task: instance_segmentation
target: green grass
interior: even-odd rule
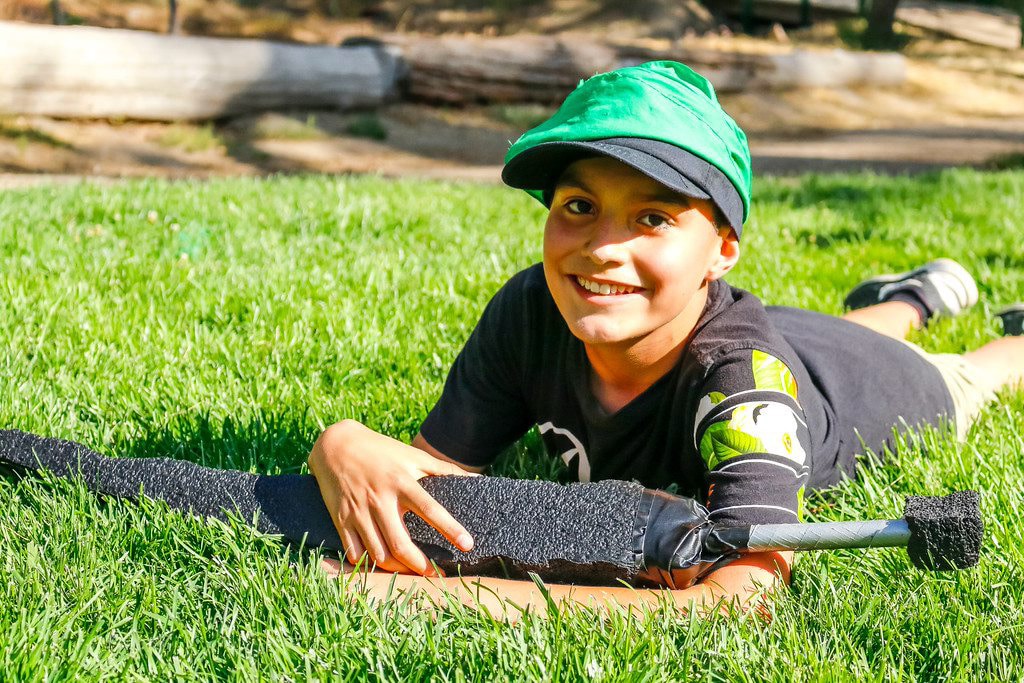
[[[807,500],[813,521],[901,515],[903,495],[981,489],[988,532],[982,562],[975,570],[949,574],[918,573],[899,550],[805,554],[797,561],[790,595],[776,604],[774,621],[681,618],[664,609],[637,621],[573,611],[508,626],[454,607],[433,618],[347,596],[341,584],[323,579],[313,563],[240,526],[202,523],[153,505],[100,500],[75,483],[0,476],[0,680],[298,679],[795,680],[1020,680],[1024,666],[1024,631],[1020,511],[1024,505],[1024,396],[1017,392],[986,412],[963,446],[934,431],[904,443],[882,466],[863,461],[861,479]],[[539,258],[542,211],[532,200],[508,190],[472,185],[313,177],[192,183],[136,182],[103,187],[87,185],[6,192],[0,208],[0,425],[77,440],[113,456],[166,456],[259,472],[297,472],[321,427],[353,417],[397,437],[410,438],[439,392],[449,365],[489,297],[508,276]],[[968,315],[938,324],[917,339],[931,350],[961,351],[997,336],[991,309],[1024,297],[1024,262],[1020,208],[1024,200],[1024,172],[956,172],[910,179],[828,175],[760,182],[734,284],[759,291],[766,301],[838,313],[845,290],[864,276],[947,254],[963,261],[981,282],[982,303]],[[507,457],[498,471],[525,476],[554,473],[530,437]]]
[[[273,113],[264,115],[256,119],[247,133],[247,137],[257,140],[295,140],[299,141],[316,140],[322,140],[328,135],[318,127],[316,114],[308,114],[304,121],[292,116]]]
[[[73,149],[72,145],[60,139],[21,123],[12,117],[0,116],[0,137],[15,141],[22,151],[31,143],[39,143],[61,149]]]
[[[166,127],[156,139],[158,145],[168,148],[178,149],[191,153],[215,150],[224,146],[224,142],[218,134],[211,123],[204,124],[178,123]]]
[[[388,135],[388,131],[385,125],[375,113],[361,114],[351,121],[345,128],[346,133],[354,137],[357,137],[380,141],[387,139]]]
[[[486,109],[495,120],[508,124],[518,129],[525,131],[534,127],[547,120],[554,112],[554,108],[546,105],[534,104],[495,104]]]

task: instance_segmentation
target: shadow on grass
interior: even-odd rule
[[[539,479],[566,483],[570,481],[568,467],[558,458],[549,456],[545,451],[541,437],[534,427],[516,443],[499,456],[488,472],[489,475],[525,479]]]
[[[145,430],[129,442],[115,443],[105,450],[114,456],[140,458],[163,457],[189,461],[212,468],[250,471],[262,474],[291,474],[303,471],[308,455],[319,434],[319,430],[305,414],[273,414],[261,413],[246,419],[227,419],[220,421],[202,414],[181,417],[168,424]],[[547,456],[537,429],[533,429],[496,459],[488,475],[568,482],[568,468],[560,459]]]
[[[35,129],[16,126],[10,126],[0,122],[0,138],[10,139],[18,142],[29,143],[38,143],[62,149],[73,150],[74,146],[60,139]]]
[[[858,209],[867,203],[877,200],[877,190],[848,182],[839,178],[831,178],[824,176],[811,176],[794,187],[765,187],[759,198],[762,202],[767,201],[785,202],[796,209],[826,205],[833,209],[851,208]]]
[[[130,441],[112,444],[107,450],[112,456],[138,458],[163,457],[189,461],[212,468],[251,471],[263,474],[296,473],[300,471],[319,432],[305,415],[259,413],[246,419],[234,419],[230,417],[220,421],[203,414],[179,417],[169,423],[145,428],[140,435]]]
[[[1024,152],[1018,152],[998,156],[991,159],[984,167],[987,170],[1020,170],[1024,169]]]
[[[1019,252],[1015,252],[999,249],[979,249],[974,252],[975,257],[980,259],[988,265],[997,270],[1006,270],[1011,269],[1020,270],[1024,270],[1024,253]]]
[[[36,435],[70,440],[113,458],[167,458],[185,461],[216,469],[245,471],[261,474],[293,474],[303,471],[310,451],[321,431],[306,412],[260,413],[242,418],[215,418],[206,413],[178,416],[162,423],[141,424],[134,430],[135,436],[101,444],[73,434],[57,434],[40,430]],[[489,474],[517,478],[564,480],[569,470],[560,460],[547,455],[537,429],[533,429],[496,459]],[[8,428],[19,429],[17,423]]]
[[[958,145],[968,147],[975,143],[982,143],[999,148],[1024,146],[1024,132],[1003,126],[908,126],[842,131],[820,131],[805,138],[826,147],[817,156],[793,155],[782,152],[769,154],[755,149],[752,161],[755,175],[793,176],[809,173],[826,174],[870,173],[891,176],[911,176],[934,175],[945,168],[972,167],[982,170],[1004,170],[1019,169],[1024,163],[1024,154],[1016,150],[982,161],[959,158],[950,151]],[[919,143],[922,153],[898,153],[862,156],[861,152],[873,148],[884,149],[889,142],[896,148],[913,148]],[[937,145],[939,152],[928,152],[929,145]],[[839,145],[837,151],[828,151],[832,145]],[[842,149],[855,151],[851,157]]]
[[[840,228],[827,232],[817,229],[800,229],[794,232],[794,237],[798,243],[806,243],[820,249],[828,249],[840,245],[863,244],[871,241],[875,232],[873,225],[863,225],[857,228]]]
[[[227,418],[221,421],[204,414],[181,416],[166,424],[143,428],[140,436],[108,446],[103,450],[115,457],[149,458],[162,457],[188,461],[212,468],[250,471],[262,474],[300,473],[320,432],[305,413],[260,413],[243,419]],[[540,435],[533,429],[496,459],[488,474],[496,476],[567,481],[568,469],[562,461],[546,455]],[[95,448],[96,444],[86,444],[89,448]]]

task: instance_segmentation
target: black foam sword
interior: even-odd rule
[[[656,570],[670,573],[673,585],[681,588],[742,552],[906,546],[912,563],[921,569],[942,570],[971,567],[978,562],[983,533],[977,492],[965,491],[942,497],[908,497],[903,519],[805,524],[782,524],[724,527],[710,520],[707,510],[697,501],[621,481],[569,484],[501,478],[444,476],[426,478],[420,483],[475,537],[474,549],[467,553],[457,549],[420,518],[408,512],[405,521],[413,540],[446,574],[489,575],[524,578],[532,572],[550,582],[612,584],[619,581],[642,582]],[[273,476],[207,468],[185,461],[162,458],[108,458],[72,441],[46,438],[15,430],[0,430],[0,463],[20,472],[47,470],[63,478],[80,478],[92,492],[136,501],[141,494],[197,516],[227,519],[231,514],[251,523],[260,532],[279,535],[291,543],[343,553],[341,541],[312,476],[290,474]]]

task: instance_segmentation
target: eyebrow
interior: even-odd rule
[[[666,189],[638,197],[638,201],[668,204],[688,208],[692,207],[692,201],[687,195],[665,188]],[[582,190],[590,194],[594,194],[592,190],[583,182],[573,170],[569,169],[561,175],[555,185],[555,189],[566,187],[574,187]]]
[[[667,190],[643,196],[638,199],[643,202],[651,202],[669,204],[689,208],[693,205],[690,197],[679,192]]]
[[[583,190],[589,194],[593,194],[589,187],[584,183],[572,169],[568,169],[562,173],[555,183],[555,189],[568,186],[574,187]]]

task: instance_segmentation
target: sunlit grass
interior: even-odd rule
[[[202,125],[187,123],[177,123],[165,127],[156,138],[156,142],[163,147],[178,149],[190,153],[210,151],[219,149],[224,146],[224,142],[215,130],[213,125],[208,123]]]
[[[319,429],[348,416],[397,437],[410,439],[441,389],[445,373],[486,302],[507,277],[539,259],[542,208],[521,194],[486,186],[313,177],[185,183],[142,182],[7,192],[0,202],[0,425],[77,440],[111,456],[175,456],[214,466],[272,473],[300,471]],[[508,626],[457,608],[432,616],[406,614],[401,606],[370,604],[320,576],[314,564],[237,525],[204,524],[152,503],[141,506],[96,498],[79,485],[42,478],[0,477],[0,673],[10,680],[257,678],[712,680],[1018,680],[1024,664],[1024,593],[1019,524],[1024,488],[1024,396],[1017,392],[988,410],[963,445],[933,431],[907,441],[880,466],[863,459],[860,479],[807,500],[813,520],[900,516],[903,495],[980,489],[988,532],[982,562],[976,570],[950,574],[918,573],[899,550],[807,554],[797,563],[790,595],[776,604],[773,622],[692,619],[661,611],[643,620],[597,619],[585,610]],[[983,301],[972,312],[917,336],[932,351],[963,351],[999,334],[991,310],[1024,297],[1023,174],[957,171],[914,179],[827,175],[757,183],[754,215],[745,230],[743,262],[730,282],[760,293],[765,301],[838,313],[845,290],[865,276],[945,255],[961,260],[980,280]],[[534,437],[526,439],[499,467],[506,474],[554,476]]]

